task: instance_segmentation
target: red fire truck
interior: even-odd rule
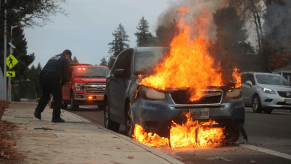
[[[106,83],[106,76],[109,75],[110,71],[108,67],[102,66],[93,66],[89,64],[71,64],[70,69],[70,75],[71,80],[64,85],[62,89],[62,95],[65,108],[67,108],[67,104],[70,104],[72,110],[75,110],[79,108],[79,105],[98,105],[98,109],[103,109],[103,105],[104,95]]]

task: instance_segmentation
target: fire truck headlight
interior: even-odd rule
[[[80,83],[75,83],[75,87],[77,92],[84,92],[85,91],[85,87],[83,86],[86,84]]]

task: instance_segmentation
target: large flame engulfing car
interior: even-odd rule
[[[223,78],[219,67],[215,68],[214,60],[208,53],[209,44],[207,36],[207,30],[209,25],[208,18],[210,13],[205,12],[202,16],[194,20],[192,27],[182,18],[179,19],[179,34],[171,41],[170,48],[152,47],[128,49],[120,53],[116,61],[106,82],[104,118],[104,123],[106,128],[117,131],[120,124],[126,124],[127,135],[132,137],[136,140],[149,146],[158,147],[208,147],[220,145],[226,142],[234,142],[238,140],[241,131],[246,136],[244,129],[245,111],[244,105],[241,98],[240,83],[240,77],[236,69],[232,72],[233,79],[236,79],[236,84],[231,85]],[[186,7],[182,9],[188,11]],[[181,14],[184,14],[181,8]]]

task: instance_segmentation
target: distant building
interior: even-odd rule
[[[287,66],[277,69],[271,72],[274,73],[279,74],[284,77],[290,82],[291,82],[291,65],[287,65]]]

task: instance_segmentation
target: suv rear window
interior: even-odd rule
[[[107,68],[101,68],[103,67],[99,68],[85,67],[76,67],[74,71],[74,77],[106,77],[110,72],[111,71]]]

